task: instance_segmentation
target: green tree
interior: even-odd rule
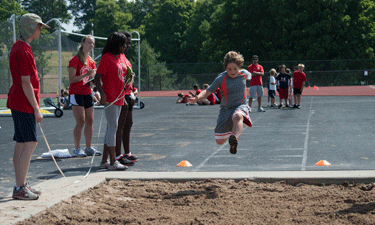
[[[74,20],[73,24],[80,29],[82,33],[86,34],[91,32],[94,29],[93,24],[89,21],[96,17],[95,16],[95,12],[97,0],[70,0],[70,4],[68,8],[72,13],[73,17],[74,15]]]
[[[141,27],[143,19],[145,18],[145,16],[153,10],[153,5],[159,0],[146,0],[148,1],[142,0],[129,1],[125,0],[119,0],[118,3],[121,8],[123,12],[132,14],[132,20],[127,23],[132,29],[138,29]]]
[[[163,87],[168,87],[168,89],[173,88],[175,82],[177,78],[173,75],[173,71],[169,70],[168,69],[165,62],[160,62],[159,59],[161,54],[156,52],[150,45],[147,40],[143,39],[140,46],[141,52],[141,67],[142,65],[141,72],[141,83],[142,87],[141,90],[159,90],[159,82],[153,82],[162,80],[163,84]],[[132,47],[127,55],[129,57],[129,61],[132,62],[133,70],[138,74],[138,65],[137,67],[138,59],[138,49],[135,42],[133,42]]]
[[[25,14],[26,12],[21,6],[19,0],[0,0],[0,21],[4,21],[8,19],[9,19],[12,14],[19,15]]]
[[[168,63],[177,62],[187,62],[185,55],[185,48],[188,47],[186,43],[187,42],[186,31],[188,28],[194,4],[194,0],[160,0],[152,7],[154,8],[145,18],[143,22],[146,38],[154,49],[158,52],[161,52],[161,60]]]
[[[125,30],[129,30],[130,27],[126,24],[132,19],[132,14],[122,12],[120,7],[115,0],[98,0],[95,12],[95,17],[92,21],[94,25],[95,29],[95,35],[98,36],[107,37],[111,33],[115,31]]]
[[[66,0],[22,0],[21,4],[28,12],[33,13],[34,13],[40,16],[44,22],[46,22],[53,18],[57,18],[62,23],[67,23],[72,19],[72,15],[68,12],[68,8]],[[50,31],[54,31],[56,26],[55,23],[50,23],[52,24],[47,24],[53,29],[50,29]]]

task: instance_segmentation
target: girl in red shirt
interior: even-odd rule
[[[123,165],[118,161],[117,162],[115,153],[116,139],[116,134],[118,126],[118,119],[120,114],[121,108],[124,104],[125,88],[125,83],[127,68],[126,62],[127,60],[121,48],[125,48],[126,40],[126,36],[123,34],[118,32],[114,32],[107,37],[107,42],[103,50],[101,59],[95,78],[95,83],[101,97],[100,103],[105,106],[105,113],[107,121],[107,128],[104,141],[103,156],[101,164],[101,168],[106,168],[110,170],[124,170],[128,168]],[[107,162],[108,156],[110,157],[110,163]]]
[[[75,149],[73,151],[73,155],[80,157],[84,157],[88,155],[101,155],[101,153],[92,148],[91,145],[93,133],[93,119],[94,113],[93,100],[93,96],[89,80],[95,77],[96,69],[95,63],[89,55],[95,44],[95,40],[90,34],[82,38],[81,43],[78,49],[78,53],[70,60],[68,68],[69,68],[69,77],[70,85],[69,90],[70,98],[70,102],[76,122],[76,124],[73,133]],[[84,132],[86,144],[85,152],[80,148],[80,144],[83,127],[85,127]]]
[[[137,157],[130,152],[130,136],[131,128],[133,123],[132,116],[132,110],[135,103],[135,96],[134,99],[131,96],[134,89],[132,80],[125,88],[125,98],[124,105],[122,106],[118,122],[118,128],[116,134],[116,159],[122,164],[127,166],[131,166],[138,161],[138,157]],[[124,46],[120,48],[122,52],[121,54],[124,55],[130,49],[131,43],[131,34],[128,32],[121,32],[127,37],[126,42]],[[132,66],[125,56],[126,60],[126,65],[132,68]],[[124,150],[124,154],[121,154],[121,143],[123,143]]]

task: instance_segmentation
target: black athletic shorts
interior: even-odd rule
[[[85,95],[73,94],[69,96],[70,105],[78,106],[82,106],[83,107],[86,109],[94,106],[93,94],[87,95]]]
[[[295,87],[293,91],[294,95],[301,95],[302,93],[301,89],[296,88]]]
[[[14,131],[15,131],[13,139],[14,141],[22,143],[29,142],[37,142],[36,125],[35,117],[33,113],[28,113],[20,112],[15,110],[11,110],[11,112],[14,124]]]

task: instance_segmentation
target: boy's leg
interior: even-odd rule
[[[31,156],[36,146],[37,146],[37,142],[27,142],[23,143],[17,142],[15,148],[14,152],[13,161],[15,171],[16,185],[18,187],[24,186],[26,182],[26,178],[28,170],[30,163]]]
[[[238,113],[233,116],[233,123],[232,134],[236,136],[236,137],[238,141],[242,133],[243,129],[243,116],[240,114]]]

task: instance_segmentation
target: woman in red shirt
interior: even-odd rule
[[[125,83],[127,68],[126,62],[127,60],[124,54],[120,54],[123,52],[122,48],[125,48],[126,40],[126,36],[123,34],[118,32],[114,32],[107,38],[107,42],[103,50],[101,59],[95,78],[95,83],[101,96],[100,103],[105,106],[105,113],[107,121],[107,128],[104,141],[103,156],[101,164],[101,168],[105,169],[106,168],[110,170],[124,170],[128,168],[117,161],[115,153],[116,139],[116,135],[118,124],[118,119],[120,114],[121,108],[124,104],[125,88]],[[110,163],[107,162],[108,156],[110,156]]]
[[[89,55],[95,44],[95,39],[90,35],[82,37],[81,43],[78,49],[78,53],[70,60],[68,68],[69,68],[69,77],[70,85],[69,90],[70,98],[70,102],[76,122],[76,125],[73,132],[75,149],[73,151],[73,155],[80,157],[84,157],[88,155],[101,155],[101,153],[92,148],[91,145],[93,133],[93,119],[94,113],[93,100],[93,96],[89,80],[95,77],[96,69],[95,63]],[[83,127],[85,127],[84,130],[86,145],[85,152],[80,148],[80,144]]]

